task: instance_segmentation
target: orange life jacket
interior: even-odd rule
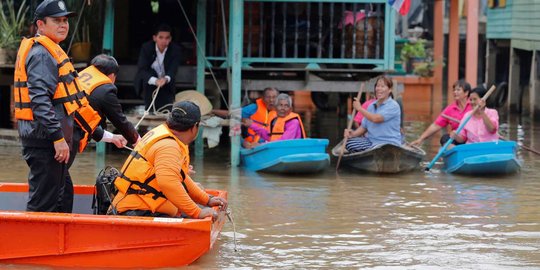
[[[267,108],[262,98],[256,100],[257,107],[257,111],[249,118],[254,122],[264,127],[269,131],[270,129],[270,120],[276,117],[276,113],[274,110],[270,111]],[[260,136],[252,129],[248,128],[248,136],[244,140],[251,143],[260,141]]]
[[[189,151],[188,147],[174,136],[166,125],[162,124],[147,133],[136,146],[124,164],[121,171],[120,176],[116,178],[114,183],[122,196],[139,196],[152,212],[155,213],[157,209],[167,201],[167,199],[162,192],[155,178],[155,169],[153,164],[149,163],[145,157],[150,147],[160,140],[166,138],[173,138],[178,144],[186,157],[180,171],[182,178],[182,184],[188,193],[189,192],[184,182],[186,175],[189,171]]]
[[[286,122],[287,122],[294,119],[298,119],[301,128],[302,134],[302,138],[306,138],[306,136],[304,128],[302,121],[300,117],[297,113],[291,112],[285,117],[277,117],[275,118],[275,122],[271,122],[271,126],[270,141],[275,141],[279,139],[283,134],[285,130],[285,126]],[[274,119],[271,120],[274,121]]]
[[[87,145],[91,135],[95,130],[101,121],[101,117],[98,112],[93,109],[90,105],[82,107],[74,113],[74,117],[78,125],[82,128],[85,133],[83,138],[79,141],[79,152],[83,151]],[[104,84],[108,83],[113,84],[110,78],[102,73],[96,68],[94,66],[90,66],[85,69],[79,73],[79,81],[83,87],[83,91],[84,90],[88,96],[98,87]]]
[[[53,104],[63,104],[67,115],[70,115],[78,109],[88,104],[85,93],[79,86],[78,75],[68,57],[61,47],[46,36],[40,36],[36,37],[23,39],[19,48],[15,65],[14,84],[13,92],[15,109],[15,118],[22,120],[33,120],[33,113],[31,109],[31,102],[28,87],[26,65],[26,59],[33,45],[37,42],[44,46],[55,59],[58,65],[58,74],[59,80],[52,100]]]

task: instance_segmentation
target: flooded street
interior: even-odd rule
[[[195,269],[279,268],[291,269],[320,267],[325,268],[343,267],[373,269],[540,269],[540,178],[540,156],[520,148],[519,157],[524,163],[521,173],[508,176],[471,177],[451,175],[440,172],[440,162],[429,173],[419,170],[405,174],[393,175],[372,175],[356,173],[345,168],[335,171],[335,159],[323,173],[303,176],[286,176],[255,173],[229,167],[229,148],[225,145],[214,149],[206,150],[204,160],[195,157],[192,162],[197,173],[194,178],[208,188],[224,189],[229,191],[229,202],[236,225],[238,252],[234,252],[233,227],[231,223],[226,224],[214,248],[188,268]],[[540,128],[529,122],[518,123],[517,119],[501,116],[501,134],[534,149],[540,149]],[[20,148],[15,146],[1,146],[0,179],[5,182],[25,182],[28,170],[20,155]],[[334,113],[318,114],[311,124],[313,137],[330,137],[329,149],[335,145],[346,124],[343,118],[336,128],[337,119]],[[70,172],[76,184],[93,184],[96,175],[95,152],[87,152],[78,157]],[[406,122],[407,139],[416,138],[429,123]],[[438,152],[438,137],[426,142],[423,147],[428,154],[423,166]],[[120,168],[128,152],[108,154],[106,164]]]

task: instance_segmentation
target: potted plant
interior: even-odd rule
[[[26,4],[26,0],[21,2],[18,9],[15,9],[15,5],[13,0],[6,0],[4,6],[4,1],[0,1],[0,64],[5,64],[14,63],[18,47],[22,38],[23,32],[27,25],[27,13],[29,8]]]
[[[407,72],[412,72],[416,66],[426,62],[427,55],[426,46],[426,40],[422,39],[418,39],[418,40],[405,43],[401,51],[401,57],[405,64]]]

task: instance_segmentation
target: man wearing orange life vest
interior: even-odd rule
[[[270,120],[270,128],[268,129],[256,123],[249,120],[244,120],[243,124],[253,130],[265,141],[272,141],[307,138],[306,137],[304,129],[300,116],[292,111],[292,100],[290,96],[286,94],[279,94],[276,99],[275,106],[277,110],[277,116],[276,116]]]
[[[186,215],[193,218],[203,218],[208,217],[217,218],[217,213],[211,206],[220,206],[222,211],[227,209],[227,203],[225,199],[211,196],[205,192],[193,181],[189,175],[190,166],[188,145],[196,139],[198,133],[201,114],[199,107],[190,101],[182,101],[174,104],[165,123],[149,131],[136,146],[122,167],[120,176],[116,178],[114,183],[119,191],[113,200],[111,207],[112,213],[131,216],[178,217]],[[201,208],[197,204],[205,206]]]
[[[27,211],[65,212],[71,212],[73,200],[73,186],[66,163],[69,161],[73,130],[73,113],[81,107],[88,104],[84,92],[80,87],[75,69],[58,43],[65,39],[69,30],[68,17],[75,16],[74,12],[68,12],[63,1],[53,0],[46,0],[37,6],[34,21],[37,27],[37,36],[29,39],[23,39],[19,48],[15,65],[14,97],[15,113],[20,138],[23,146],[22,154],[30,169],[28,180],[29,186],[29,196],[27,204]]]
[[[263,97],[256,100],[256,102],[242,108],[242,119],[249,119],[260,126],[269,130],[270,124],[270,120],[276,116],[275,106],[275,100],[279,93],[277,89],[270,87],[263,89]],[[246,148],[251,148],[255,146],[264,141],[252,128],[248,128],[244,138],[243,146]]]
[[[119,145],[114,138],[121,137],[122,140],[133,145],[141,138],[133,125],[127,119],[123,112],[117,97],[117,89],[114,83],[120,67],[114,57],[103,54],[100,54],[92,59],[90,66],[79,73],[79,79],[83,87],[92,108],[98,113],[100,120],[99,124],[104,131],[107,127],[107,118],[112,124],[123,136],[119,135],[114,135],[108,132],[95,132],[91,134],[94,140],[113,143],[119,147],[123,147],[125,143]],[[90,139],[86,128],[82,127],[77,127],[75,133],[79,133],[80,141],[80,150],[82,151]],[[77,137],[78,134],[73,135]]]

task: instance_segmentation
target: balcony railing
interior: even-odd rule
[[[394,50],[394,15],[385,0],[304,1],[300,0],[292,1],[282,0],[278,1],[246,0],[244,4],[243,29],[243,64],[254,66],[274,66],[280,64],[307,64],[309,68],[317,68],[321,66],[328,68],[342,68],[347,64],[354,64],[366,68],[388,69],[393,66]],[[208,10],[209,25],[207,43],[207,53],[209,60],[213,60],[214,64],[225,61],[226,57],[223,34],[223,20],[218,1],[211,1]],[[225,7],[226,13],[225,23],[229,24],[228,13],[228,7]],[[243,16],[237,16],[241,20]]]

